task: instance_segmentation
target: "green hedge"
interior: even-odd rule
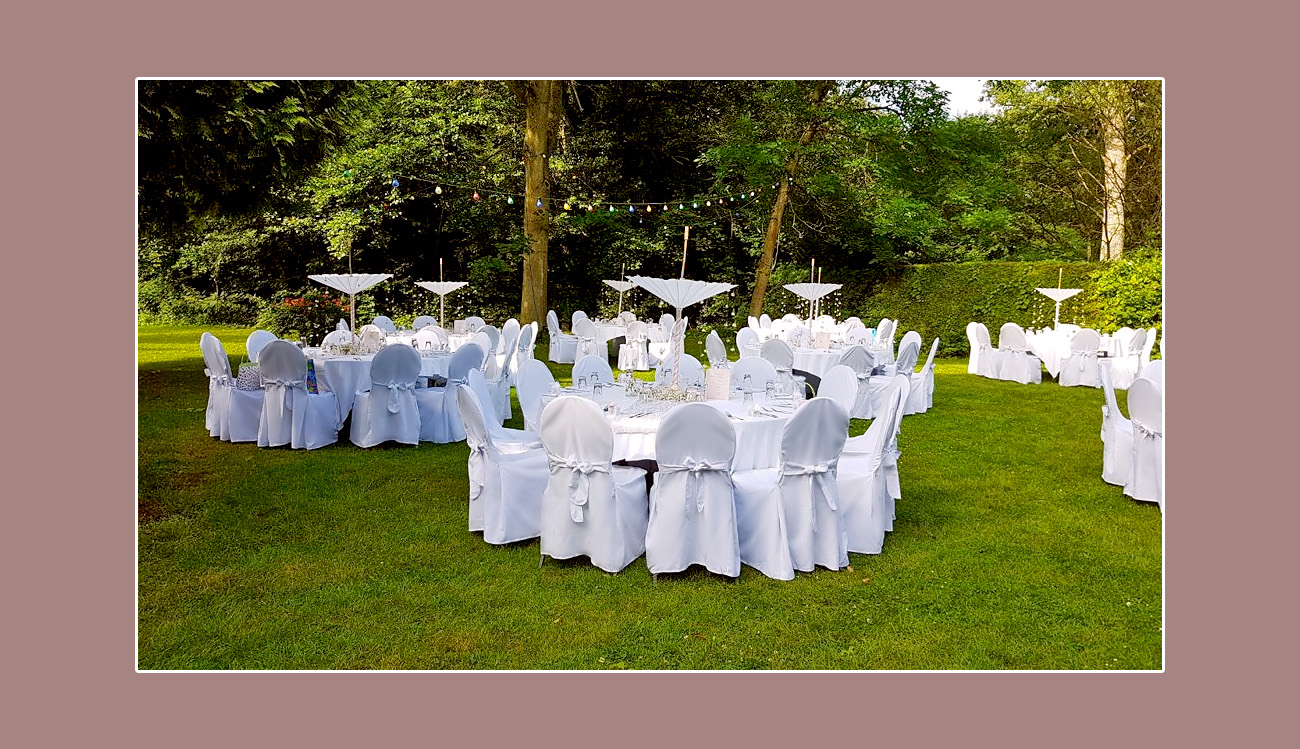
[[[913,329],[921,334],[927,348],[934,335],[942,339],[940,354],[963,356],[970,354],[965,328],[972,320],[987,324],[996,344],[997,329],[1006,322],[1015,322],[1026,328],[1052,325],[1055,302],[1034,290],[1038,287],[1057,287],[1072,288],[1085,290],[1062,303],[1061,321],[1111,331],[1125,325],[1161,328],[1161,255],[1150,254],[1111,263],[1015,262],[983,262],[918,265],[908,267],[899,279],[878,285],[856,277],[842,282],[837,318],[856,315],[870,328],[885,316],[899,321],[898,335]]]

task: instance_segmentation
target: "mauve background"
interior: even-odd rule
[[[86,7],[29,4],[7,10],[5,144],[6,301],[10,335],[25,345],[24,320],[42,320],[38,358],[14,349],[5,378],[10,399],[5,521],[7,690],[4,732],[11,746],[70,746],[124,742],[140,746],[390,745],[404,738],[427,746],[476,741],[544,745],[563,735],[605,745],[727,738],[726,744],[994,742],[1029,746],[1258,745],[1277,734],[1287,683],[1295,585],[1287,531],[1294,527],[1295,504],[1275,468],[1295,437],[1273,433],[1285,424],[1294,350],[1265,354],[1260,337],[1238,339],[1238,325],[1283,332],[1296,240],[1277,225],[1293,212],[1294,125],[1286,12],[1260,2],[1234,2],[1220,10],[1107,2],[1051,6],[1040,3],[813,4],[612,3],[374,4],[323,2],[291,6],[237,0],[215,5],[128,2]],[[203,674],[135,672],[134,78],[139,77],[936,77],[1164,77],[1166,82],[1166,300],[1177,365],[1169,392],[1164,673],[930,674]],[[1244,399],[1221,400],[1225,379],[1239,371],[1248,379]]]

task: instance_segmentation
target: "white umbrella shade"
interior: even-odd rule
[[[309,279],[346,293],[350,295],[350,308],[351,329],[356,331],[355,318],[355,295],[390,278],[392,274],[320,274],[316,275],[309,275]]]
[[[1044,288],[1036,288],[1036,290],[1055,301],[1055,313],[1054,326],[1059,326],[1059,315],[1061,302],[1083,291],[1082,289]]]
[[[735,288],[735,284],[699,281],[684,279],[665,279],[637,276],[630,276],[629,280],[637,286],[641,287],[666,303],[673,305],[676,309],[675,317],[681,318],[681,309]]]
[[[783,284],[785,289],[810,302],[810,317],[815,316],[813,312],[813,304],[823,297],[841,288],[843,284],[811,283]]]
[[[440,298],[440,307],[439,326],[445,328],[445,296],[467,285],[469,282],[459,281],[448,282],[444,281],[435,282],[429,281],[415,281],[416,285],[420,287],[438,294]]]
[[[619,292],[619,306],[618,313],[621,317],[623,300],[623,294],[627,291],[635,287],[635,284],[628,281],[616,280],[604,280],[605,283]]]

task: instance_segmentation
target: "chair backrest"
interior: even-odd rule
[[[1100,345],[1100,336],[1099,332],[1093,329],[1081,329],[1074,334],[1070,341],[1070,348],[1072,352],[1089,353],[1096,353]]]
[[[522,361],[518,371],[516,389],[526,428],[535,429],[540,422],[542,398],[550,389],[555,380],[550,370],[544,362],[536,359],[527,359]]]
[[[418,331],[427,326],[436,325],[437,321],[434,317],[426,315],[421,315],[414,318],[412,325],[414,330]]]
[[[306,377],[306,358],[299,347],[287,341],[277,340],[268,343],[262,348],[259,357],[259,365],[264,381],[297,382],[301,383]]]
[[[1013,322],[1009,322],[1002,325],[999,332],[999,336],[998,349],[1005,350],[1024,351],[1027,347],[1027,340],[1023,329],[1017,324]]]
[[[546,317],[546,322],[549,335],[554,338],[562,334],[558,321],[558,317],[554,310],[548,310]]]
[[[326,335],[322,341],[321,346],[355,345],[361,340],[347,329],[335,329]]]
[[[382,346],[386,338],[386,334],[383,329],[372,324],[363,325],[359,333],[360,343],[365,346],[370,347]]]
[[[603,385],[612,385],[615,381],[611,367],[606,356],[593,354],[582,357],[574,366],[572,370],[572,382],[576,386],[580,378],[585,378],[589,387],[598,379]]]
[[[1128,389],[1127,400],[1130,421],[1149,432],[1163,436],[1163,387],[1148,379],[1138,377]]]
[[[760,340],[758,333],[753,329],[749,327],[743,327],[738,330],[736,334],[736,346],[741,357],[748,355],[745,350],[747,346],[759,344]]]
[[[501,335],[499,329],[491,325],[484,325],[479,329],[478,334],[482,334],[488,336],[489,346],[484,350],[489,354],[494,354],[498,352]]]
[[[396,327],[392,320],[388,317],[383,315],[378,315],[372,320],[371,324],[388,333],[396,331]]]
[[[1164,382],[1164,359],[1158,359],[1147,363],[1139,372],[1138,378],[1151,380],[1163,388]]]
[[[657,323],[653,324],[647,324],[647,337],[650,342],[666,342],[671,329],[666,329],[661,325]]]
[[[213,377],[224,377],[228,379],[233,377],[232,369],[229,360],[219,339],[209,332],[204,332],[199,342],[205,365]]]
[[[490,335],[481,330],[469,341],[479,347],[485,360],[487,356],[493,352],[495,347]]]
[[[448,364],[448,380],[464,382],[470,370],[482,367],[485,358],[484,349],[476,342],[472,341],[459,347],[452,355]]]
[[[521,361],[526,358],[531,358],[530,353],[534,347],[535,323],[520,327],[516,348],[517,354],[517,359]]]
[[[792,313],[788,313],[782,316],[781,320],[788,323],[793,323],[797,324],[800,320],[798,316]],[[761,322],[761,316],[760,319]]]
[[[850,367],[858,375],[869,375],[874,366],[874,359],[869,351],[863,345],[853,344],[844,349],[840,356],[838,363]]]
[[[915,341],[918,351],[922,343],[922,338],[920,334],[914,330],[910,330],[905,333],[899,344],[899,348],[900,352],[907,343],[911,341]]]
[[[983,323],[975,322],[975,339],[977,347],[986,347],[991,346],[991,341],[987,326]]]
[[[466,331],[470,333],[476,333],[485,325],[485,321],[482,317],[476,316],[470,316],[464,319]]]
[[[1103,391],[1105,403],[1112,417],[1123,417],[1117,403],[1111,370],[1112,362],[1108,360],[1100,363],[1098,369],[1099,380]]]
[[[1119,356],[1123,356],[1133,352],[1131,344],[1136,331],[1129,326],[1123,326],[1109,336],[1117,343],[1116,352]]]
[[[669,313],[663,313],[659,321],[660,325],[667,331],[671,330],[672,327],[675,322],[673,315]]]
[[[753,315],[749,315],[747,318],[748,327],[755,329],[760,327],[759,319]]]
[[[1150,357],[1156,343],[1157,331],[1155,327],[1146,328],[1146,335],[1143,347],[1140,353],[1141,362],[1145,364],[1150,361]]]
[[[679,360],[676,356],[671,355],[662,360],[656,370],[655,382],[659,385],[669,385],[673,378],[671,372],[676,360],[681,370],[677,376],[679,388],[705,387],[705,376],[703,364],[693,355],[682,353]]]
[[[716,366],[728,363],[728,357],[725,345],[718,334],[716,330],[711,330],[706,337],[706,355],[709,361],[710,366]]]
[[[276,335],[268,331],[259,329],[252,332],[248,337],[246,343],[246,350],[249,361],[255,363],[258,361],[258,355],[265,344],[277,339]]]
[[[643,321],[634,320],[627,323],[626,338],[628,342],[644,341],[648,338],[647,326]]]
[[[793,368],[794,354],[790,344],[778,338],[772,338],[763,343],[760,350],[760,356],[769,361],[779,370]]]
[[[936,337],[933,342],[925,363],[921,371],[926,372],[933,369],[935,356],[940,344],[940,338]]]
[[[603,467],[608,474],[613,452],[613,434],[611,425],[602,412],[600,407],[589,399],[573,396],[560,396],[546,405],[541,414],[539,434],[542,443],[552,463],[552,472],[559,470],[576,470],[566,466],[577,463]]]
[[[771,328],[772,324],[772,320],[767,313],[761,313],[758,319],[758,327],[763,328]]]
[[[402,344],[391,344],[385,346],[376,353],[371,362],[370,373],[371,383],[382,385],[413,385],[421,371],[421,359],[419,354],[413,347]]]
[[[855,316],[851,316],[842,323],[843,328],[846,332],[858,329],[865,329],[865,326],[859,318]]]
[[[897,373],[902,374],[910,374],[915,368],[919,355],[919,340],[912,340],[901,346],[898,353],[895,364]]]
[[[625,324],[629,325],[636,320],[636,314],[630,311],[622,311],[619,316]]]
[[[490,434],[494,433],[499,430],[503,419],[501,415],[496,413],[495,403],[482,370],[478,368],[473,368],[466,374],[465,383],[474,393],[479,402],[483,416],[486,420],[488,430]]]
[[[1139,357],[1141,352],[1145,346],[1147,334],[1146,329],[1137,329],[1130,338],[1128,344],[1123,347],[1122,356]]]
[[[978,331],[979,323],[972,321],[967,324],[965,330],[970,348],[974,351],[978,349],[979,345]]]
[[[583,319],[590,319],[586,312],[582,310],[576,310],[572,313],[571,320],[571,327],[576,324],[578,320]]]
[[[419,329],[414,336],[414,340],[418,348],[424,349],[442,345],[442,340],[438,334],[439,328],[434,325],[428,325]]]
[[[857,400],[858,386],[858,380],[857,373],[847,365],[839,364],[830,368],[821,378],[817,392],[817,396],[830,398],[848,413],[852,413]]]
[[[466,442],[471,451],[470,461],[476,460],[475,453],[482,449],[492,450],[494,446],[488,426],[488,420],[484,410],[484,402],[468,384],[462,383],[455,386],[454,394],[466,435]],[[475,478],[471,470],[471,479]]]
[[[734,388],[742,385],[747,374],[750,378],[750,386],[756,390],[760,390],[766,387],[766,382],[778,382],[779,376],[774,364],[759,356],[742,356],[741,358],[729,365],[731,372],[730,386]]]
[[[580,318],[576,316],[576,312],[572,327],[573,334],[581,338],[594,339],[596,335],[596,328],[594,322],[584,316]]]
[[[345,319],[341,318],[336,325],[336,329],[341,330],[350,330],[349,322]]]
[[[795,325],[786,332],[785,336],[785,340],[791,347],[802,347],[811,344],[812,338],[810,330],[806,327],[802,325]]]
[[[509,345],[513,345],[518,339],[522,327],[518,319],[513,317],[507,319],[501,328],[501,339]]]
[[[807,401],[798,408],[783,429],[781,448],[783,471],[794,465],[809,466],[837,462],[846,442],[849,422],[849,414],[830,398],[817,397]]]
[[[671,410],[663,419],[655,437],[656,460],[662,465],[683,466],[704,463],[712,470],[729,471],[736,451],[736,439],[735,430],[729,418],[719,410],[705,403],[686,403]]]
[[[883,431],[881,447],[882,451],[895,445],[897,438],[901,431],[901,426],[905,410],[904,405],[907,400],[911,390],[910,378],[904,375],[896,375],[893,379],[883,407],[876,417],[886,427]]]

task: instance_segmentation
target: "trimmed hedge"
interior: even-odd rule
[[[1056,303],[1034,289],[1041,287],[1057,287],[1059,273],[1061,287],[1085,290],[1062,303],[1061,321],[1111,331],[1124,325],[1162,328],[1160,258],[1158,254],[1106,263],[1043,261],[947,263],[909,266],[899,279],[874,286],[864,278],[849,278],[840,291],[839,320],[855,315],[871,328],[883,317],[899,320],[898,335],[916,329],[928,346],[934,335],[942,339],[940,355],[963,356],[970,354],[965,327],[971,321],[986,323],[996,343],[997,330],[1006,322],[1015,322],[1026,328],[1051,326]]]

